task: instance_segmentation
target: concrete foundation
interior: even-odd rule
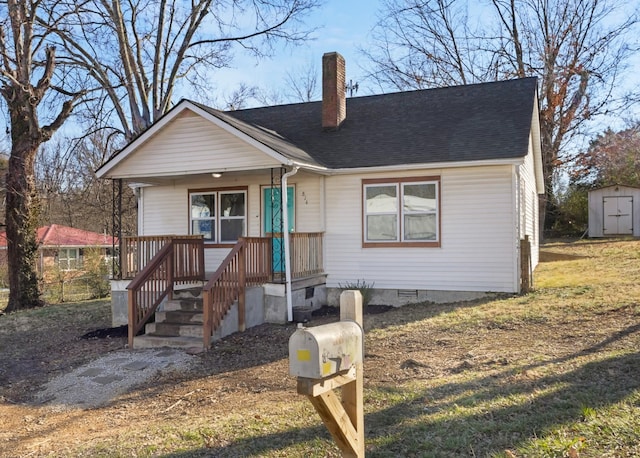
[[[112,327],[118,327],[128,324],[128,293],[126,289],[131,280],[111,280],[111,300],[112,322]]]
[[[377,305],[390,305],[398,307],[404,305],[427,302],[440,304],[467,301],[490,297],[492,293],[469,291],[451,291],[429,290],[409,290],[387,289],[373,289],[371,298],[368,304]],[[340,299],[340,295],[343,289],[339,288],[326,288],[327,298],[327,304],[331,306],[339,306]]]
[[[246,327],[249,328],[266,322],[283,324],[290,321],[287,311],[286,292],[286,285],[270,283],[257,287],[248,288],[246,294]],[[391,305],[396,307],[410,304],[426,302],[435,303],[446,303],[467,301],[490,297],[491,293],[484,292],[462,291],[373,289],[370,304]],[[292,283],[292,307],[306,306],[316,309],[324,305],[339,306],[342,288],[327,288],[325,284],[326,276],[319,276],[296,281]],[[112,280],[111,304],[112,314],[112,326],[116,327],[128,324],[128,297],[126,288],[130,280]],[[229,323],[223,326],[235,326],[237,322],[237,303],[231,310],[225,321]],[[163,310],[161,305],[158,310]],[[225,331],[220,331],[225,335]]]
[[[263,288],[259,286],[247,288],[245,295],[245,323],[247,329],[265,323],[265,296],[263,292]]]
[[[285,284],[266,284],[262,286],[248,288],[246,292],[245,314],[246,326],[248,328],[267,322],[272,323],[284,323],[288,322]],[[293,283],[292,301],[294,306],[309,306],[316,308],[326,304],[326,289],[323,284],[310,284],[303,282]],[[128,294],[126,288],[130,282],[129,280],[112,280],[111,285],[112,289],[111,294],[112,326],[116,327],[128,324]],[[224,321],[230,323],[237,323],[237,304],[234,304]],[[161,304],[159,311],[163,309]]]
[[[292,282],[292,307],[306,306],[315,309],[327,304],[327,289],[325,284],[326,278],[324,275],[308,278]],[[286,323],[294,318],[288,316],[286,292],[286,285],[282,284],[265,284],[264,289],[265,321],[271,323]]]

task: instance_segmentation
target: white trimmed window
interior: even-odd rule
[[[232,190],[190,192],[190,234],[203,235],[205,242],[223,244],[229,244],[237,242],[238,238],[246,235],[246,191]]]
[[[424,177],[420,178],[407,178],[383,180],[363,180],[363,246],[368,247],[399,246],[440,246],[439,189],[439,177]]]

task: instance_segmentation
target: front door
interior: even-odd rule
[[[606,235],[610,235],[633,234],[633,197],[629,196],[623,197],[604,197],[603,200],[604,219],[603,232]]]
[[[284,273],[284,247],[282,241],[283,221],[281,192],[280,187],[263,187],[263,234],[266,236],[273,234],[272,244],[273,250],[273,273]],[[294,186],[287,186],[287,205],[288,231],[293,232],[295,227],[294,200],[295,193]]]

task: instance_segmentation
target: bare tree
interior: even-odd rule
[[[309,63],[305,66],[297,71],[288,71],[285,78],[287,87],[291,93],[290,100],[298,102],[311,102],[320,98],[320,91],[318,81],[319,71],[316,65]]]
[[[259,89],[255,86],[250,86],[242,82],[231,93],[224,97],[226,110],[238,110],[246,108],[249,101],[258,97]]]
[[[231,94],[224,97],[224,105],[226,109],[234,110],[246,108],[253,101],[263,106],[287,103],[309,102],[320,99],[320,92],[318,82],[319,69],[311,63],[294,71],[287,71],[283,86],[278,88],[271,86],[267,88],[255,86],[249,86],[245,83],[240,83],[238,86]]]
[[[36,159],[36,174],[39,194],[42,200],[41,224],[61,224],[101,233],[109,232],[112,221],[112,187],[110,181],[98,180],[94,171],[115,151],[104,147],[110,143],[105,129],[86,136],[79,140],[65,138],[41,148]],[[135,234],[135,209],[136,201],[132,190],[125,186],[122,205],[122,231],[126,234]]]
[[[385,0],[384,13],[375,30],[373,47],[367,53],[373,63],[370,75],[381,87],[403,89],[453,85],[527,76],[538,76],[541,114],[541,135],[546,198],[541,200],[541,213],[543,222],[547,203],[552,201],[554,178],[559,165],[566,160],[565,146],[573,136],[581,132],[586,122],[596,116],[616,109],[615,89],[624,73],[626,63],[631,55],[638,19],[635,9],[613,0],[493,0],[481,10],[482,20],[474,24],[470,22],[469,3],[465,0]]]
[[[66,5],[56,2],[8,0],[0,4],[0,17],[6,18],[0,25],[0,92],[9,112],[11,148],[6,187],[6,226],[10,293],[6,312],[41,305],[35,268],[35,258],[37,251],[36,231],[38,220],[38,203],[34,175],[34,161],[39,147],[48,140],[63,124],[71,114],[74,104],[83,93],[63,89],[60,78],[56,78],[56,48],[46,42],[51,29],[39,26],[36,17],[49,14],[43,9],[48,6],[51,13],[56,6],[58,14]],[[47,118],[48,124],[41,125],[40,116]]]
[[[317,5],[317,0],[235,0],[227,2],[216,2],[212,0],[194,0],[190,2],[179,0],[134,0],[123,2],[116,0],[91,0],[72,21],[68,20],[59,34],[74,64],[83,66],[97,82],[107,96],[100,108],[118,119],[111,121],[111,126],[117,126],[126,139],[130,140],[148,127],[171,107],[174,95],[184,89],[183,83],[208,90],[216,69],[230,66],[236,46],[258,57],[269,55],[276,40],[293,43],[306,39],[309,31],[302,28],[301,19]]]

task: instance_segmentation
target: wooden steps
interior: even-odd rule
[[[155,322],[145,324],[145,334],[134,337],[134,348],[155,348],[159,347],[192,348],[203,348],[203,310],[202,287],[195,287],[186,289],[175,291],[173,299],[166,302],[162,311],[157,311],[155,315]]]

